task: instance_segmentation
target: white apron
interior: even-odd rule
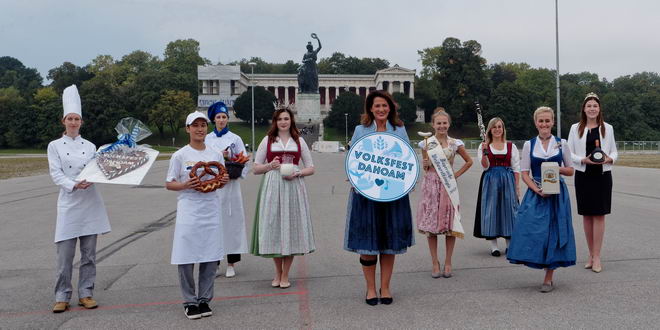
[[[224,249],[226,254],[237,254],[248,253],[247,238],[245,220],[245,215],[239,179],[231,180],[223,189],[218,190],[219,192],[221,207],[221,216],[223,223],[223,227]],[[244,144],[239,136],[229,131],[219,139],[213,131],[207,135],[205,142],[214,148],[221,151],[230,146],[233,154],[235,155],[241,152],[247,154]],[[243,170],[241,179],[245,177],[249,171],[248,163]]]
[[[223,233],[220,208],[221,208],[218,191],[209,193],[202,193],[192,190],[184,190],[179,192],[177,207],[177,212],[171,259],[171,264],[188,264],[210,262],[222,260],[224,255]],[[189,178],[190,169],[197,161],[217,161],[224,163],[219,152],[207,145],[205,150],[201,151],[196,150],[187,145],[173,154],[167,176],[167,181],[186,182]]]
[[[97,148],[92,143],[79,136],[73,139],[65,135],[61,138],[50,142],[47,150],[49,166],[49,172],[54,183],[60,187],[57,205],[57,216],[55,236],[55,242],[61,241],[88,235],[109,233],[111,229],[106,210],[102,199],[94,184],[86,189],[73,189],[76,183],[75,178],[82,170],[88,162],[92,161]]]
[[[171,260],[171,264],[188,264],[209,262],[223,260],[224,253],[223,240],[220,238],[223,236],[219,210],[220,204],[216,192],[210,192],[208,197],[202,198],[195,196],[184,196],[180,197],[177,203],[177,212]]]

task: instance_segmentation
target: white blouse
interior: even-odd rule
[[[294,138],[289,138],[285,146],[278,136],[273,144],[271,144],[271,152],[280,152],[284,151],[293,152],[298,152],[298,146],[293,139]],[[301,159],[304,164],[304,168],[309,168],[314,166],[313,163],[311,153],[307,145],[302,137],[299,138],[299,143],[301,147]],[[267,161],[267,151],[268,135],[260,143],[255,156],[255,164],[265,164]]]
[[[460,147],[464,147],[464,142],[461,140],[448,137],[447,143],[448,143],[447,147],[443,147],[442,149],[446,157],[449,161],[452,166],[453,166],[455,156],[457,152]],[[418,143],[418,146],[422,149],[424,149],[426,145],[424,140],[423,140]]]
[[[511,162],[511,167],[514,172],[520,172],[520,159],[519,152],[515,144],[512,143]],[[490,147],[491,152],[495,155],[506,155],[508,150],[506,142],[503,149],[496,149],[492,144]],[[483,157],[482,145],[480,143],[477,153],[478,161],[480,165]],[[485,171],[490,167],[488,166],[484,167],[482,166]]]
[[[551,136],[547,150],[543,149],[542,142],[537,135],[535,146],[533,153],[534,156],[540,158],[549,158],[558,154],[559,152],[559,147],[554,136]],[[530,141],[526,141],[524,144],[521,158],[520,169],[522,171],[530,171],[531,162],[530,155]],[[572,167],[571,154],[570,148],[566,140],[562,138],[561,142],[563,162],[564,162],[564,167]]]

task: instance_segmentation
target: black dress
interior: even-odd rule
[[[603,165],[586,165],[585,172],[576,171],[575,176],[575,187],[578,211],[580,215],[592,216],[605,215],[611,213],[612,180],[611,171],[603,171]],[[595,141],[600,139],[599,131],[600,127],[596,127],[587,131],[586,146],[586,155],[589,155],[595,148]]]

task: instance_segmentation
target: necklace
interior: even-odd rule
[[[552,135],[545,137],[545,138],[540,136],[540,134],[538,137],[542,142],[549,141],[552,136]]]

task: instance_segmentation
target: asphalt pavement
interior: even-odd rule
[[[157,161],[140,187],[99,185],[110,217],[113,232],[99,237],[97,253],[97,277],[95,297],[101,307],[94,310],[73,309],[61,314],[50,313],[54,301],[55,257],[54,235],[58,189],[46,175],[0,180],[0,323],[0,329],[288,329],[296,328],[333,329],[544,328],[659,328],[660,308],[660,170],[614,167],[613,213],[606,218],[607,227],[603,253],[603,273],[597,274],[582,268],[588,254],[580,217],[576,212],[572,179],[567,179],[573,203],[573,224],[576,234],[578,265],[555,272],[555,290],[550,293],[538,293],[544,272],[508,263],[505,257],[490,257],[488,242],[471,236],[480,169],[477,164],[459,179],[465,240],[458,240],[453,259],[453,278],[431,279],[431,261],[425,236],[415,234],[416,244],[405,254],[397,257],[391,286],[394,299],[393,305],[368,306],[364,302],[365,286],[357,255],[342,250],[349,187],[343,168],[344,154],[313,154],[317,174],[305,179],[310,198],[317,251],[304,257],[296,257],[292,271],[292,287],[288,289],[270,288],[274,267],[271,260],[247,255],[236,266],[236,278],[216,278],[215,297],[210,305],[215,315],[199,320],[187,320],[183,313],[176,266],[169,265],[176,208],[176,194],[163,188],[168,161]],[[250,234],[260,176],[249,175],[242,183],[248,230]],[[411,204],[415,215],[420,189],[411,192]],[[74,294],[72,302],[76,302],[77,272],[74,268]],[[445,245],[441,243],[439,252],[443,263]],[[223,261],[220,274],[224,274],[225,265]]]

